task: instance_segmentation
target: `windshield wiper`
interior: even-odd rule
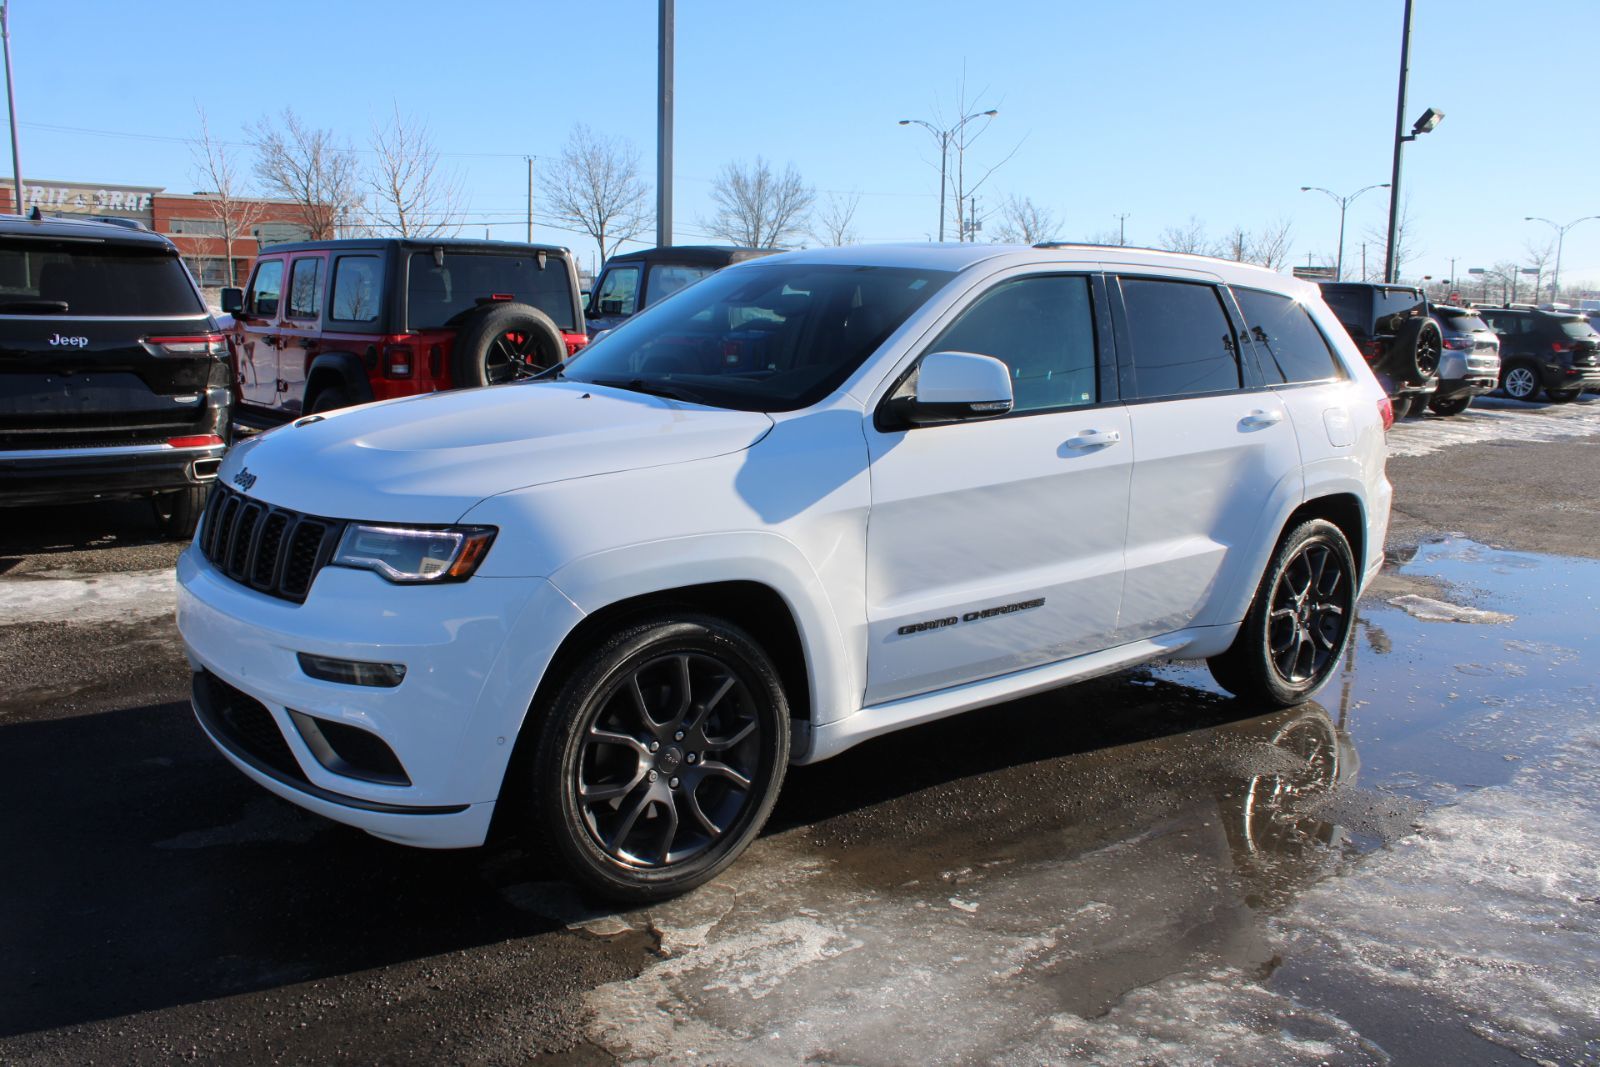
[[[592,384],[621,389],[692,403],[707,403],[702,397],[682,388],[636,378],[628,380],[595,379]]]
[[[34,299],[0,300],[0,312],[16,311],[44,313],[66,313],[69,309],[69,305],[66,301]]]

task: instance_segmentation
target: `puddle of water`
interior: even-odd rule
[[[1600,562],[1514,554],[1455,539],[1423,546],[1400,573],[1432,583],[1441,602],[1515,617],[1495,624],[1429,621],[1369,596],[1351,652],[1319,703],[1262,716],[1221,697],[1201,665],[1175,663],[1095,682],[884,739],[792,778],[791,830],[767,836],[717,883],[677,904],[576,924],[593,933],[653,930],[667,958],[591,995],[592,1039],[619,1057],[752,1062],[1151,1058],[1163,1062],[1380,1062],[1450,1052],[1454,1061],[1499,1061],[1507,1050],[1557,1059],[1592,1057],[1600,988],[1584,962],[1600,951],[1595,901],[1600,827],[1561,839],[1536,822],[1543,807],[1596,824],[1600,799],[1573,794],[1566,766],[1593,747],[1592,645]]]

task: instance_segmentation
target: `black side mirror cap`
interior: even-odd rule
[[[236,315],[242,311],[244,306],[244,294],[242,289],[234,287],[221,289],[220,300],[221,309],[225,314]]]

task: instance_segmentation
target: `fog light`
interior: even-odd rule
[[[318,656],[301,652],[297,654],[300,667],[310,677],[335,683],[376,687],[394,687],[400,685],[406,673],[406,665],[346,660]]]

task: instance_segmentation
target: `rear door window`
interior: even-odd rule
[[[0,239],[0,315],[68,314],[74,317],[132,317],[202,315],[206,311],[179,257],[164,249],[146,249],[97,242],[21,240]]]
[[[1097,398],[1094,320],[1088,278],[1081,276],[1044,276],[1005,281],[979,298],[930,346],[929,351],[961,351],[993,356],[1009,366],[1013,383],[1014,413],[1037,412],[1095,403]]]
[[[410,329],[452,327],[481,304],[507,299],[532,306],[549,316],[560,330],[576,330],[574,297],[566,259],[546,253],[542,269],[537,254],[446,252],[442,258],[442,266],[436,265],[433,252],[412,254],[408,265],[407,318]]]
[[[1269,382],[1275,380],[1290,384],[1321,381],[1337,378],[1339,373],[1331,348],[1303,305],[1285,295],[1256,290],[1234,288],[1234,293],[1259,356],[1262,371]]]
[[[330,320],[344,323],[369,324],[378,320],[382,277],[382,258],[375,255],[346,255],[337,257],[334,264],[331,298]]]
[[[1142,278],[1122,278],[1120,283],[1132,349],[1133,397],[1147,400],[1175,398],[1238,390],[1242,385],[1236,338],[1216,287],[1206,283]]]
[[[268,319],[275,318],[278,313],[283,281],[284,263],[281,259],[259,260],[255,275],[252,281],[246,303],[247,314]]]
[[[314,320],[318,318],[321,308],[321,273],[322,259],[318,257],[295,258],[292,265],[289,297],[285,317],[300,320]]]

